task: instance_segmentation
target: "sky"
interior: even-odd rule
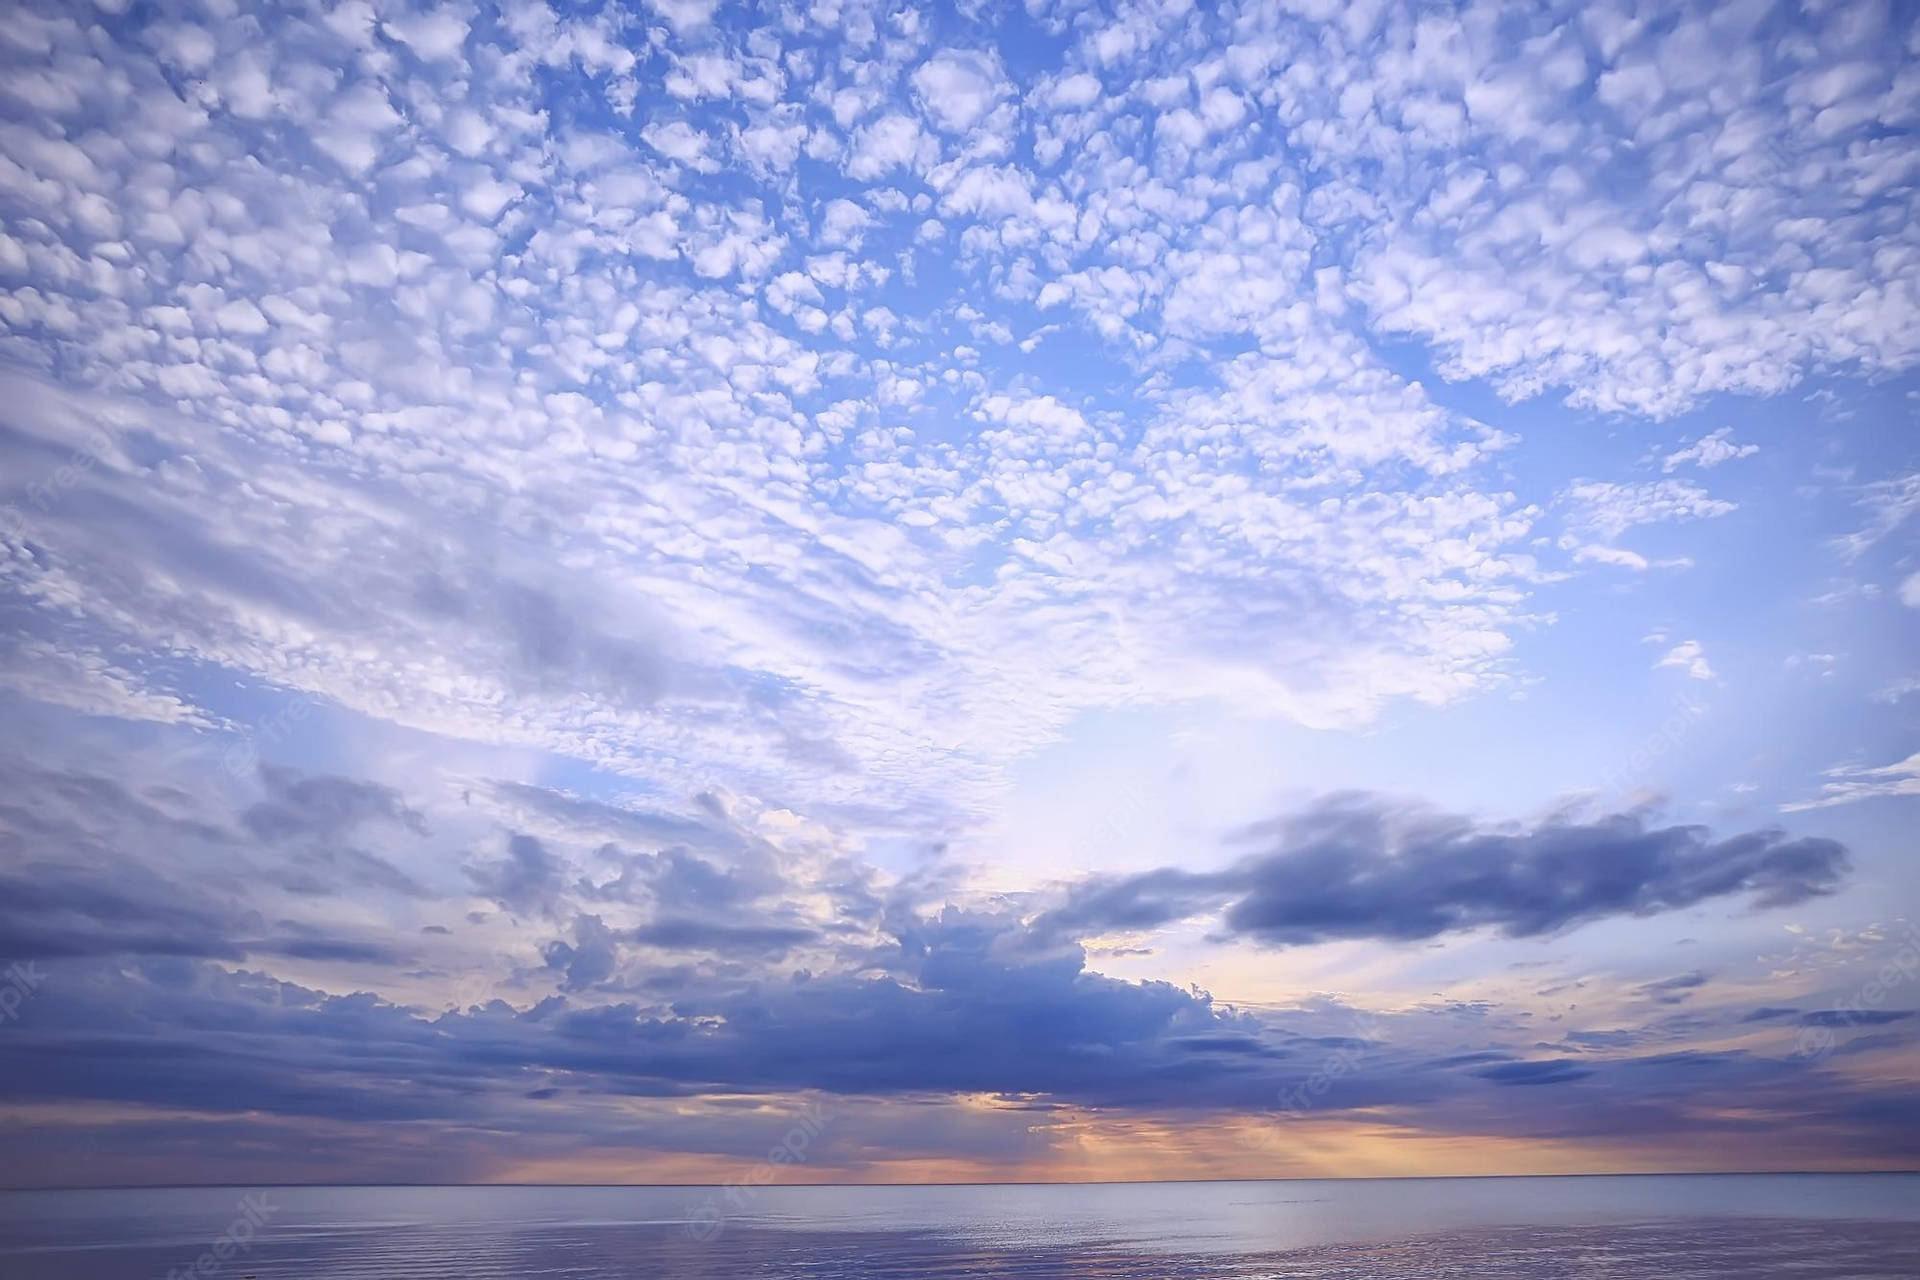
[[[12,1],[0,14],[0,1136],[15,1184],[719,1180],[757,1177],[797,1122],[817,1130],[783,1182],[1879,1168],[1920,1166],[1920,208],[1920,31],[1912,7],[1882,4],[983,3],[273,4]]]

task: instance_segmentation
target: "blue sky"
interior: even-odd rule
[[[0,22],[0,772],[0,953],[23,997],[0,1029],[0,1120],[46,1182],[729,1177],[811,1104],[837,1116],[799,1177],[876,1179],[1910,1166],[1917,1157],[1913,828],[1920,787],[1919,217],[1920,32],[1889,5],[711,5],[15,5]]]

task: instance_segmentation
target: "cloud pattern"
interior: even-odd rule
[[[1794,1048],[1797,1027],[1894,1059],[1912,1045],[1902,1008],[1828,1014],[1850,965],[1905,945],[1877,925],[1768,961],[1800,986],[1766,1001],[1706,962],[1664,975],[1502,972],[1490,997],[1234,1003],[1121,962],[1185,944],[1277,957],[1346,946],[1551,945],[1647,919],[1811,909],[1882,865],[1837,840],[1734,813],[1710,825],[1628,808],[1502,824],[1354,793],[1286,806],[1230,844],[1164,850],[1152,869],[984,884],[952,846],[993,831],[1016,770],[1102,714],[1208,706],[1333,734],[1526,691],[1564,587],[1673,582],[1756,509],[1740,477],[1773,464],[1777,435],[1700,416],[1836,382],[1903,386],[1920,353],[1917,28],[1897,6],[1143,3],[618,5],[28,4],[0,22],[0,706],[21,736],[0,760],[0,959],[52,966],[57,990],[0,1035],[5,1122],[58,1162],[70,1105],[129,1117],[101,1166],[49,1164],[57,1180],[162,1179],[209,1132],[235,1140],[219,1175],[312,1173],[243,1153],[337,1143],[332,1175],[496,1176],[595,1144],[724,1160],[755,1149],[733,1103],[829,1092],[851,1108],[820,1167],[884,1173],[893,1158],[1023,1170],[1099,1127],[1263,1115],[1350,1051],[1307,1124],[1371,1116],[1418,1133],[1594,1143],[1726,1130],[1738,1104],[1841,1161],[1920,1133],[1903,1099]],[[1876,609],[1910,587],[1911,458],[1837,480],[1851,525],[1830,535],[1831,599]],[[1789,813],[1911,801],[1913,758],[1875,743],[1787,800]],[[1654,673],[1717,688],[1753,667],[1742,645],[1660,621]],[[1516,409],[1547,423],[1658,428],[1636,465],[1581,450],[1539,466]],[[1600,1013],[1552,1003],[1584,982],[1607,989]],[[395,1144],[380,1120],[422,1122],[439,1142]]]

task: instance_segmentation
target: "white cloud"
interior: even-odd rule
[[[417,56],[429,61],[451,61],[458,58],[465,43],[469,29],[468,19],[449,9],[437,9],[432,11],[391,18],[383,22],[382,29],[389,37],[409,47]]]
[[[1063,76],[1052,84],[1046,95],[1048,102],[1057,109],[1074,110],[1087,107],[1099,100],[1104,90],[1098,76],[1082,71]]]
[[[945,50],[917,68],[912,75],[912,85],[921,108],[941,130],[951,133],[965,132],[981,121],[1007,90],[995,59],[988,55],[971,51]]]
[[[1646,571],[1653,566],[1643,555],[1624,549],[1600,544],[1582,544],[1572,547],[1572,553],[1576,561],[1592,562],[1639,571]]]
[[[364,177],[384,150],[386,135],[401,122],[401,117],[378,86],[361,83],[341,93],[323,121],[316,125],[313,134],[314,144],[351,174]]]
[[[154,687],[151,681],[121,667],[83,643],[65,637],[59,645],[42,640],[18,640],[0,644],[0,690],[86,715],[181,726],[206,730],[226,727],[219,718],[208,714],[174,692]]]
[[[1874,701],[1886,704],[1897,704],[1905,698],[1920,693],[1920,677],[1902,677],[1877,690],[1873,695]]]
[[[698,30],[710,23],[714,14],[719,7],[719,0],[647,0],[647,7],[662,18],[677,32],[684,33]]]
[[[1706,658],[1703,646],[1696,640],[1686,640],[1674,646],[1655,663],[1656,668],[1680,670],[1694,680],[1715,680],[1716,674]]]
[[[1655,568],[1687,568],[1693,563],[1689,556],[1673,556],[1652,560],[1640,553],[1614,545],[1624,533],[1639,527],[1729,515],[1737,504],[1714,498],[1692,483],[1671,480],[1631,483],[1577,480],[1560,495],[1568,529],[1558,542],[1577,561],[1597,563],[1639,571]]]
[[[1826,772],[1828,778],[1815,797],[1782,805],[1782,811],[1793,812],[1883,798],[1920,796],[1920,751],[1902,760],[1885,766],[1869,767],[1850,765],[1839,766]]]
[[[1857,557],[1902,527],[1920,511],[1920,471],[1909,474],[1872,482],[1862,488],[1858,499],[1859,505],[1867,514],[1867,523],[1860,529],[1839,539],[1838,546],[1848,557]]]
[[[270,326],[266,317],[255,303],[242,297],[229,302],[220,307],[213,317],[216,324],[226,332],[243,336],[255,336],[265,333]]]
[[[1570,510],[1570,522],[1609,541],[1638,526],[1723,516],[1737,509],[1736,503],[1714,498],[1695,484],[1668,480],[1634,483],[1623,483],[1581,480],[1568,487],[1564,496]]]
[[[129,530],[48,518],[5,581],[34,617],[75,617],[137,693],[146,653],[304,692],[378,721],[671,776],[790,790],[930,825],[985,803],[1009,766],[1096,708],[1215,699],[1251,713],[1353,727],[1403,699],[1442,705],[1512,679],[1514,633],[1543,622],[1539,525],[1563,515],[1567,556],[1630,569],[1685,563],[1624,542],[1637,530],[1726,515],[1734,505],[1677,478],[1523,491],[1500,459],[1513,440],[1379,353],[1408,336],[1498,392],[1662,416],[1718,390],[1779,391],[1815,365],[1878,373],[1908,360],[1914,299],[1893,270],[1912,230],[1891,216],[1900,158],[1873,144],[1902,110],[1875,77],[1827,74],[1885,51],[1712,62],[1710,90],[1668,68],[1723,16],[1705,8],[1656,28],[1595,16],[1541,28],[1524,49],[1478,13],[1142,10],[1078,30],[1019,100],[983,23],[981,52],[941,48],[916,10],[827,12],[755,30],[704,3],[652,5],[646,30],[589,7],[514,6],[478,28],[438,9],[339,7],[317,22],[164,33],[165,52],[47,11],[48,49],[5,66],[8,229],[0,243],[0,305],[17,355],[61,380],[9,375],[22,414],[128,414],[162,460],[89,476]],[[1717,431],[1666,460],[1708,466],[1752,449]],[[1899,526],[1904,498],[1875,488],[1872,537]],[[1672,191],[1628,179],[1640,164],[1679,176]],[[1710,125],[1685,104],[1725,102]],[[1601,84],[1616,107],[1582,108]]]
[[[869,181],[883,176],[895,168],[923,168],[929,166],[937,154],[937,146],[911,117],[895,113],[883,117],[862,128],[857,135],[852,155],[847,164],[847,171],[853,178]]]
[[[710,152],[712,139],[683,120],[651,124],[642,129],[640,136],[651,148],[668,158],[701,172],[717,172],[720,165]]]
[[[1670,473],[1683,465],[1691,464],[1703,469],[1710,469],[1730,460],[1751,456],[1759,452],[1756,445],[1738,445],[1732,440],[1732,428],[1721,428],[1667,455],[1663,460],[1662,469]]]
[[[494,223],[507,206],[523,194],[523,189],[516,183],[501,181],[489,175],[484,175],[464,186],[460,193],[460,204],[463,209],[484,223]]]

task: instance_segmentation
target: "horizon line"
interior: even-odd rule
[[[1669,1170],[1532,1173],[1166,1178],[882,1182],[878,1181],[791,1182],[763,1184],[757,1189],[906,1188],[1198,1185],[1248,1183],[1354,1181],[1400,1181],[1605,1178],[1614,1177],[1705,1177],[1920,1176],[1920,1167],[1894,1169]],[[499,1188],[536,1189],[724,1189],[740,1184],[731,1182],[256,1182],[136,1183],[57,1186],[0,1185],[0,1193],[90,1191],[260,1189],[476,1189]]]

